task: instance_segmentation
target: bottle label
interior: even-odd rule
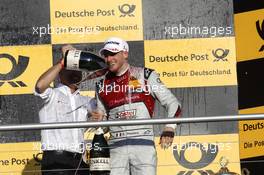
[[[90,171],[110,171],[110,158],[105,158],[99,157],[101,158],[90,158]]]
[[[69,69],[78,70],[79,68],[79,62],[80,58],[81,50],[69,50],[68,52],[67,59],[67,63],[66,67]]]

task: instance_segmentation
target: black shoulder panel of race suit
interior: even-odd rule
[[[145,68],[144,69],[144,79],[146,79],[146,81],[154,70],[153,69]]]

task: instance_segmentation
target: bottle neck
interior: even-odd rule
[[[97,128],[97,129],[95,133],[97,135],[105,134],[104,133],[104,132],[102,128],[101,127]]]

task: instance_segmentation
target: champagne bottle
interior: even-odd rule
[[[89,161],[90,165],[90,174],[93,175],[109,175],[110,173],[110,152],[109,147],[106,140],[104,136],[103,130],[102,128],[98,128],[95,133],[92,143],[92,147],[90,151],[90,157]]]
[[[64,59],[64,66],[66,69],[73,70],[82,70],[90,72],[92,72],[100,70],[107,68],[107,66],[103,58],[91,52],[89,52],[78,50],[70,50],[66,51]]]

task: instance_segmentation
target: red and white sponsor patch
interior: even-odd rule
[[[116,113],[116,118],[123,119],[129,119],[133,118],[136,114],[136,110],[134,109],[130,110],[123,111]]]
[[[107,48],[107,50],[115,52],[120,51],[120,49],[118,48]]]

